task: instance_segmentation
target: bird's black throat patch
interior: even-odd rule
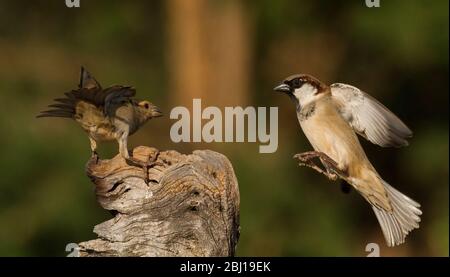
[[[300,105],[297,105],[297,111],[299,120],[302,121],[307,119],[314,114],[316,106],[314,105],[316,104],[311,104],[304,107],[300,107]]]

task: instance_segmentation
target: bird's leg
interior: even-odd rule
[[[307,151],[309,152],[299,153],[295,155],[294,156],[295,159],[299,160],[299,165],[302,166],[306,166],[311,168],[322,174],[328,175],[327,174],[327,172],[326,172],[321,168],[315,164],[312,160],[313,159],[319,156],[319,152],[313,151]]]
[[[130,158],[129,153],[127,147],[127,136],[122,135],[121,137],[117,139],[119,146],[119,152],[122,157],[126,160],[128,161]]]
[[[311,168],[324,175],[328,178],[333,181],[337,180],[339,169],[337,163],[324,153],[315,151],[310,151],[301,153],[294,155],[294,158],[299,160],[299,166],[306,166]],[[312,161],[315,158],[319,158],[326,170],[326,172]]]
[[[149,169],[154,167],[158,165],[160,166],[164,166],[165,165],[161,162],[157,161],[157,160],[159,156],[160,152],[159,150],[155,150],[157,151],[148,159],[146,164],[147,168],[147,173]],[[146,182],[147,184],[151,181],[158,183],[158,180],[152,179],[151,180],[147,174],[147,178]]]
[[[124,159],[131,165],[140,167],[144,167],[145,165],[145,163],[132,157],[130,157],[127,146],[127,141],[128,135],[129,134],[125,133],[118,139],[119,148],[119,152]]]
[[[98,163],[99,157],[97,152],[96,151],[97,147],[97,143],[96,142],[93,138],[89,137],[91,150],[91,159],[94,159],[96,164]]]
[[[330,174],[334,174],[336,176],[335,179],[336,180],[338,176],[344,179],[345,180],[348,176],[347,170],[345,168],[341,168],[337,162],[324,153],[323,152],[319,152],[318,151],[320,160],[326,169]]]
[[[162,166],[165,165],[161,162],[158,162],[157,160],[159,156],[160,152],[161,151],[157,150],[156,151],[153,156],[149,157],[148,162],[147,160],[147,165],[149,168],[153,168],[153,167],[158,165]]]
[[[148,172],[149,166],[149,162],[144,162],[139,160],[132,157],[130,157],[127,146],[127,141],[128,135],[129,134],[125,133],[118,139],[119,147],[119,151],[122,157],[126,160],[128,164],[142,168],[144,173],[144,180],[147,185],[151,180],[149,178]]]

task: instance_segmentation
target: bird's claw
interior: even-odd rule
[[[143,162],[134,158],[128,158],[128,161],[132,164],[133,164],[142,168],[144,172],[144,181],[147,185],[151,182],[159,183],[158,182],[158,180],[149,178],[149,169],[154,167],[157,166],[161,166],[165,165],[161,162],[157,161],[160,152],[158,150],[155,154],[150,157],[149,158],[146,162]]]
[[[91,154],[91,159],[95,161],[95,164],[98,164],[99,159],[99,155],[98,154],[96,151],[92,151]]]
[[[148,159],[145,166],[146,168],[146,184],[149,184],[149,182],[153,182],[158,183],[159,181],[155,179],[150,179],[148,174],[148,170],[156,166],[164,166],[164,163],[157,161],[158,158],[160,153],[158,149],[157,152]]]
[[[338,178],[337,174],[336,173],[328,172],[324,172],[325,176],[332,181],[336,181]]]
[[[337,170],[339,170],[336,162],[323,153],[314,151],[308,151],[310,152],[299,153],[294,155],[293,158],[299,160],[299,166],[304,166],[309,167],[320,173],[325,175],[329,179],[332,181],[336,181],[338,178]],[[315,164],[311,159],[318,157],[324,166],[326,170],[324,170]]]
[[[303,153],[299,153],[294,155],[293,157],[294,159],[298,159],[301,163],[309,163],[311,159],[316,157],[318,156],[314,153],[310,152],[305,152]]]

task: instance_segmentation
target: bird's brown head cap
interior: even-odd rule
[[[305,74],[296,74],[288,77],[284,79],[282,83],[278,86],[273,89],[276,91],[287,93],[292,93],[296,90],[295,89],[299,88],[304,84],[306,83],[311,85],[315,87],[319,92],[324,90],[326,89],[326,85],[324,84],[316,78],[311,75]]]

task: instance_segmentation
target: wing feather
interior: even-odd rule
[[[47,106],[54,109],[39,113],[38,117],[64,117],[73,118],[76,112],[76,108],[80,102],[86,102],[94,105],[104,111],[104,114],[109,116],[114,113],[114,108],[124,102],[130,101],[133,96],[135,96],[136,92],[134,88],[127,86],[121,86],[117,85],[105,89],[97,88],[82,88],[64,93],[67,98],[58,98],[54,100],[56,103]],[[108,110],[110,114],[107,113]]]
[[[78,89],[64,93],[65,98],[60,98],[54,99],[55,103],[48,106],[51,110],[41,112],[37,117],[60,117],[75,118],[75,115],[78,111],[77,107],[83,106],[85,104],[91,104],[101,110],[105,116],[110,116],[114,114],[116,108],[121,105],[132,100],[136,93],[135,89],[129,86],[125,86],[115,85],[105,89],[103,89],[96,79],[86,70],[82,66],[81,68],[80,81]]]
[[[400,119],[381,103],[371,96],[355,87],[345,84],[337,83],[330,86],[333,100],[336,104],[342,116],[356,132],[371,142],[383,147],[399,147],[408,145],[407,139],[412,136],[412,132]]]

